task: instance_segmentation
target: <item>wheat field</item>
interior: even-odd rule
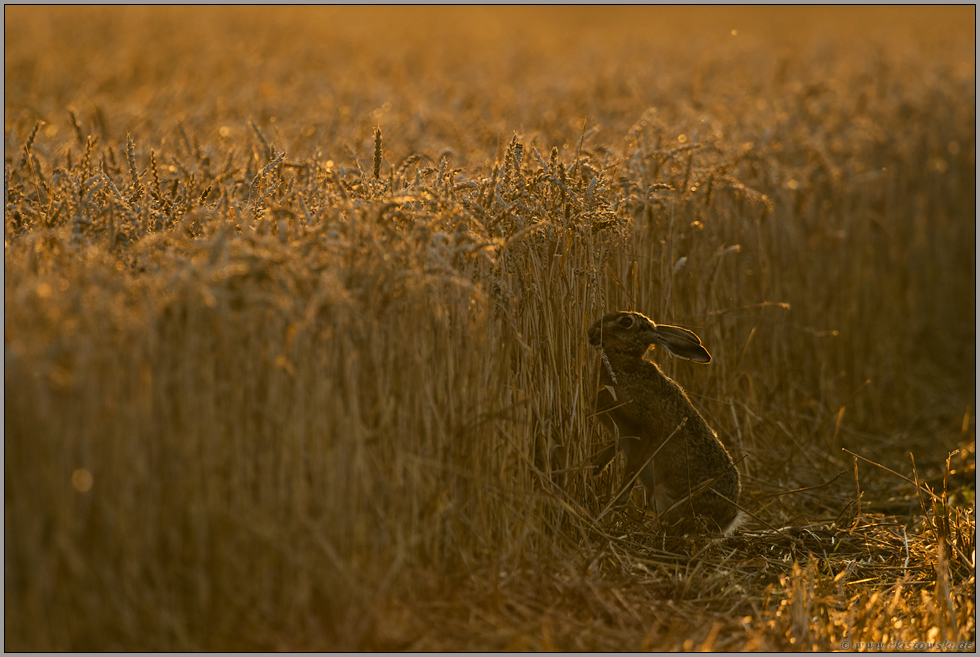
[[[5,7],[5,14],[4,253],[4,624],[6,650],[975,650],[976,8],[452,7]],[[599,359],[585,331],[601,315],[622,308],[696,331],[714,358],[708,367],[650,354],[686,391],[738,463],[749,521],[732,537],[690,536],[670,542],[658,534],[637,490],[626,507],[602,513],[624,466],[593,476],[588,461],[608,440],[594,415]]]

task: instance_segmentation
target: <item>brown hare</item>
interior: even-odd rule
[[[615,440],[596,456],[593,463],[598,471],[605,467],[621,448],[626,457],[625,489],[614,504],[624,503],[636,479],[644,486],[648,503],[658,516],[663,527],[671,533],[705,530],[727,534],[736,527],[741,515],[736,505],[740,494],[740,477],[730,455],[679,385],[664,374],[656,364],[642,357],[652,344],[662,346],[675,356],[702,363],[712,360],[695,333],[682,328],[657,324],[638,312],[616,312],[606,315],[588,330],[589,342],[603,350],[597,406],[598,416]]]

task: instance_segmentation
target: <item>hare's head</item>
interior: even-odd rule
[[[624,311],[607,314],[588,329],[589,343],[601,347],[606,351],[640,358],[651,345],[661,345],[673,355],[701,363],[708,363],[711,359],[710,354],[705,350],[696,334],[683,328],[656,324],[641,313]]]
[[[600,346],[606,351],[622,353],[639,357],[655,342],[654,336],[657,327],[654,322],[640,313],[632,312],[618,312],[608,314],[591,326],[588,332],[590,345]]]

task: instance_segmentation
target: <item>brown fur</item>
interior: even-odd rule
[[[594,463],[601,470],[621,448],[626,455],[627,465],[624,483],[637,476],[646,490],[648,502],[668,530],[675,533],[703,529],[726,532],[735,527],[739,514],[736,505],[740,492],[740,477],[730,455],[678,384],[664,374],[656,364],[642,357],[651,345],[659,345],[678,356],[704,363],[710,362],[710,356],[694,333],[678,327],[657,325],[639,312],[619,312],[606,315],[588,330],[590,343],[603,348],[603,358],[597,401],[597,411],[602,422],[616,440],[596,456]],[[615,503],[624,502],[633,486],[628,486]]]

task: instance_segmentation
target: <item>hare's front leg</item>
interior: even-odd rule
[[[614,440],[592,457],[591,462],[594,474],[598,474],[607,467],[607,466],[617,454],[620,448],[617,441]]]
[[[647,444],[644,449],[636,449],[640,454],[628,468],[635,473],[635,468],[639,468],[639,482],[644,486],[645,498],[648,507],[660,516],[673,506],[676,499],[669,491],[665,483],[667,477],[658,475],[655,465],[657,459],[655,455],[651,460],[652,446]]]
[[[649,477],[648,468],[652,475],[652,466],[649,462],[651,453],[647,444],[635,437],[620,439],[619,444],[626,456],[626,468],[621,486],[623,489],[614,504],[620,505],[625,503],[637,481],[649,490],[646,479]]]

